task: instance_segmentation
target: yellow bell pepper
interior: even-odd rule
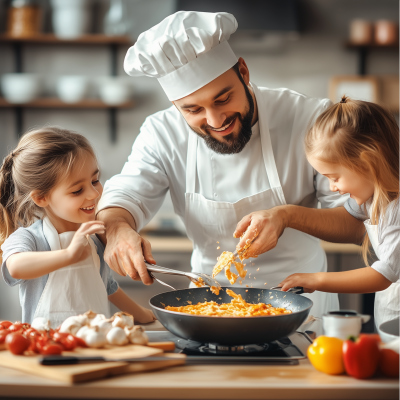
[[[310,345],[307,352],[308,358],[312,365],[319,371],[333,375],[338,375],[344,373],[345,371],[342,352],[343,342],[342,340],[337,338],[324,336],[320,336]]]

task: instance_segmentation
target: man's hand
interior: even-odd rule
[[[128,211],[119,208],[111,209],[102,210],[98,215],[97,218],[104,221],[106,228],[106,236],[101,238],[103,242],[106,241],[106,246],[104,256],[105,261],[114,271],[123,276],[129,275],[134,280],[141,281],[147,285],[151,285],[153,281],[148,272],[144,260],[152,264],[156,263],[152,255],[150,242],[139,235],[134,229],[134,222],[132,217]]]
[[[256,235],[256,238],[248,250],[246,254],[249,257],[256,256],[272,249],[277,245],[279,237],[280,237],[286,227],[286,223],[282,211],[282,205],[271,209],[254,212],[244,217],[238,224],[233,236],[239,238],[244,234],[236,248],[240,250],[245,246],[247,241],[252,241]]]

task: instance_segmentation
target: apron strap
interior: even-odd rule
[[[186,193],[194,193],[195,191],[196,174],[197,158],[197,150],[198,138],[195,133],[188,131],[188,148],[187,152],[186,175]]]

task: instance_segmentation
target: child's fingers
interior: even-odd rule
[[[85,226],[79,233],[85,236],[87,235],[91,235],[96,233],[100,233],[100,234],[104,233],[106,229],[104,225],[105,224],[95,223],[97,224],[92,224],[88,226]]]

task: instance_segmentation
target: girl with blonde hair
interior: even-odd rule
[[[22,308],[22,321],[30,323],[37,317],[44,317],[50,321],[53,328],[57,328],[67,317],[83,313],[89,310],[109,316],[109,300],[119,308],[133,315],[138,322],[145,323],[155,320],[152,312],[135,303],[120,289],[103,257],[104,247],[95,234],[105,233],[104,223],[95,220],[95,210],[103,189],[99,179],[99,167],[93,150],[87,139],[80,134],[56,127],[45,127],[27,133],[20,140],[17,147],[5,158],[0,170],[0,239],[2,262],[1,269],[4,280],[10,286],[20,285],[20,301]]]
[[[364,220],[367,233],[363,242],[363,259],[367,267],[350,271],[308,274],[293,274],[280,283],[283,291],[295,286],[303,286],[306,292],[320,291],[340,293],[367,293],[376,292],[374,313],[377,327],[385,321],[399,317],[400,303],[400,227],[399,192],[399,128],[391,114],[377,104],[364,101],[352,100],[344,95],[342,99],[319,116],[305,138],[305,149],[308,160],[315,170],[324,175],[330,180],[330,189],[343,195],[349,193],[350,197],[345,204],[347,211],[356,218]],[[368,256],[371,243],[378,260],[369,267]]]

